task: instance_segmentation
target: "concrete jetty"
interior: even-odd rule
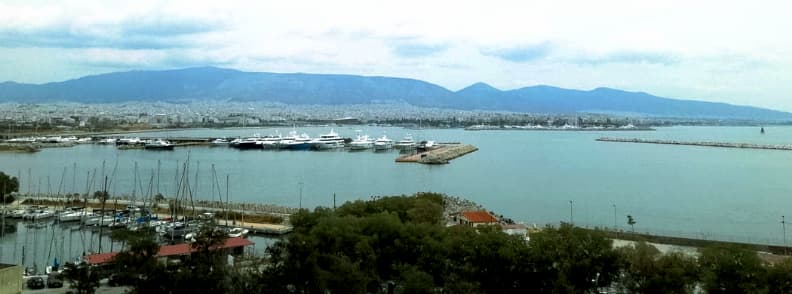
[[[434,149],[423,152],[398,157],[395,161],[398,162],[414,162],[426,164],[447,164],[449,161],[467,154],[478,150],[478,148],[472,145],[466,144],[461,144],[457,145],[442,145]]]
[[[745,143],[723,142],[697,141],[687,141],[665,140],[646,139],[634,138],[614,138],[604,137],[596,139],[596,141],[607,142],[632,143],[658,144],[673,145],[682,145],[693,146],[710,147],[729,148],[752,149],[775,150],[779,150],[792,151],[792,144],[765,144]]]

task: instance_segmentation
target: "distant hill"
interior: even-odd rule
[[[160,101],[179,102],[197,100],[240,101],[268,101],[292,104],[362,104],[384,102],[402,102],[417,106],[473,110],[495,110],[540,113],[616,113],[653,116],[696,118],[749,119],[760,120],[792,120],[792,114],[767,109],[718,103],[663,98],[640,92],[630,92],[606,88],[599,88],[589,91],[573,90],[547,86],[534,86],[504,91],[482,83],[477,83],[459,91],[454,92],[434,84],[414,79],[323,74],[247,72],[211,67],[201,67],[175,70],[155,71],[130,71],[88,76],[67,81],[42,84],[0,83],[0,101],[37,102],[69,101],[91,103],[106,103],[132,101]]]

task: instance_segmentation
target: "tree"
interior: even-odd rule
[[[559,228],[548,226],[542,232],[533,234],[529,246],[530,261],[533,267],[531,276],[534,282],[533,293],[591,293],[602,287],[608,287],[617,278],[619,271],[619,256],[612,248],[612,241],[605,238],[602,234],[575,227],[570,224],[563,223]]]
[[[708,293],[757,293],[764,292],[765,286],[765,270],[761,261],[755,252],[736,245],[721,245],[702,249],[699,259],[699,265],[702,271],[702,280],[704,290]]]
[[[637,222],[634,219],[632,215],[627,215],[627,224],[631,226],[631,230],[633,234],[634,232],[634,226]]]
[[[678,252],[674,252],[664,255],[654,247],[642,241],[632,246],[620,248],[619,252],[624,262],[620,286],[630,293],[692,293],[698,280],[698,268],[695,259]]]
[[[767,269],[767,277],[768,293],[792,293],[792,259],[787,258],[783,261],[772,265]]]
[[[12,177],[0,171],[0,195],[5,203],[13,201],[13,197],[6,199],[8,195],[14,192],[18,192],[19,185],[19,181],[16,177]]]
[[[64,267],[63,277],[72,284],[70,287],[76,290],[78,294],[92,294],[99,285],[99,275],[98,271],[92,269],[91,266],[85,263],[76,264],[72,263],[66,263]]]
[[[113,232],[113,238],[129,243],[129,248],[120,252],[113,259],[116,269],[119,274],[125,275],[125,280],[129,281],[132,288],[132,293],[158,293],[165,292],[172,283],[164,276],[165,269],[163,265],[156,261],[156,256],[159,251],[159,245],[156,243],[153,232],[149,230],[138,231],[134,232],[125,230],[118,230]]]

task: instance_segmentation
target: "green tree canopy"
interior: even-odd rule
[[[3,172],[0,172],[0,196],[4,197],[14,192],[18,192],[19,184],[19,179],[8,175]]]

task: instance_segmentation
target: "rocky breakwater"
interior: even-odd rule
[[[674,145],[700,146],[705,147],[733,148],[750,149],[781,150],[792,151],[792,145],[784,144],[766,144],[744,143],[722,142],[694,141],[659,140],[634,138],[614,138],[604,137],[596,139],[596,141],[609,142],[632,143],[657,144]]]

